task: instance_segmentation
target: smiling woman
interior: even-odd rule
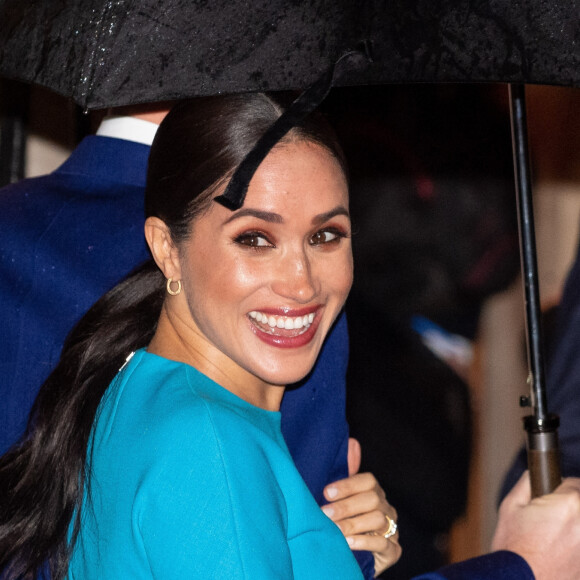
[[[44,384],[36,402],[27,438],[0,461],[2,478],[0,568],[10,563],[6,578],[33,578],[46,562],[53,578],[322,578],[360,578],[360,570],[339,528],[320,510],[297,471],[281,436],[279,408],[285,385],[302,379],[313,368],[326,336],[342,308],[353,280],[347,186],[341,153],[324,121],[315,116],[289,133],[267,156],[250,183],[244,207],[233,212],[212,200],[222,193],[233,170],[284,109],[265,94],[196,100],[176,106],[162,123],[152,148],[147,185],[145,235],[154,259],[102,298],[81,321],[67,340],[59,365]]]
[[[233,212],[214,202],[193,224],[187,240],[176,246],[166,225],[159,217],[150,217],[145,224],[146,235],[155,260],[167,278],[182,281],[184,291],[164,304],[157,331],[148,351],[190,364],[232,392],[254,404],[273,410],[278,410],[285,385],[302,379],[312,368],[328,331],[342,308],[352,281],[352,262],[347,184],[339,164],[326,148],[302,140],[275,147],[258,169],[250,184],[244,209]]]

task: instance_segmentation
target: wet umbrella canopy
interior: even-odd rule
[[[329,0],[296,1],[280,0],[196,0],[0,0],[0,75],[40,84],[73,99],[84,108],[90,109],[214,94],[264,90],[303,89],[313,83],[347,52],[357,49],[363,42],[370,48],[372,62],[353,68],[335,82],[344,85],[401,82],[492,81],[572,85],[580,85],[580,6],[576,0],[481,0],[477,1]]]

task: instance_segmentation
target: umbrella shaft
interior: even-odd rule
[[[510,88],[511,122],[513,146],[515,178],[519,223],[520,245],[524,283],[526,311],[526,327],[529,362],[532,375],[532,393],[534,405],[534,413],[537,419],[542,420],[548,416],[547,409],[541,325],[541,314],[539,294],[539,281],[536,252],[532,197],[528,149],[527,128],[524,85],[512,84]]]

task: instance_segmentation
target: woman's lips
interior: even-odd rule
[[[285,348],[296,348],[310,342],[315,334],[320,318],[315,310],[307,310],[287,312],[280,314],[269,311],[251,311],[248,315],[253,332],[263,341],[274,346]]]

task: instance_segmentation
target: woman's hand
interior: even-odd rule
[[[384,491],[371,473],[356,473],[360,465],[360,447],[356,441],[351,439],[349,443],[349,465],[350,477],[330,484],[324,489],[324,496],[330,503],[322,507],[324,512],[341,530],[352,550],[367,550],[373,552],[375,560],[375,575],[379,574],[400,559],[402,550],[398,542],[398,531],[386,539],[383,535],[392,527],[390,520],[396,523],[398,513],[387,501]]]

